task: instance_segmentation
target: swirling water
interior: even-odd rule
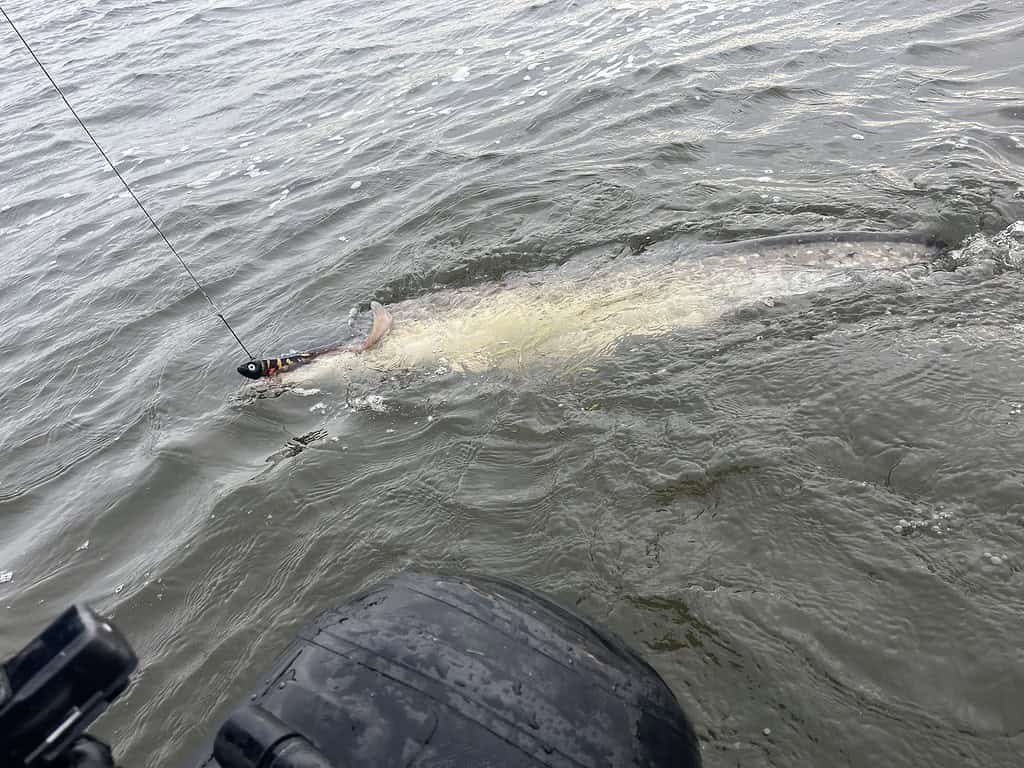
[[[593,2],[177,2],[147,0],[18,1],[4,5],[248,344],[268,354],[331,341],[368,299],[430,308],[434,296],[542,283],[567,265],[637,264],[666,254],[699,263],[707,243],[810,231],[919,231],[964,249],[937,264],[744,305],[704,322],[606,340],[580,365],[556,356],[514,366],[397,368],[253,399],[234,373],[240,354],[6,27],[0,30],[0,358],[3,362],[0,535],[0,651],[14,650],[70,600],[87,599],[114,615],[143,659],[135,684],[98,726],[130,767],[184,762],[302,621],[324,605],[403,566],[464,569],[520,580],[615,628],[659,669],[697,722],[708,765],[1013,765],[1024,751],[1024,688],[1019,639],[1024,633],[1024,396],[1020,251],[1012,227],[1024,210],[1024,9],[1009,1]],[[651,302],[665,296],[665,285],[648,281]]]

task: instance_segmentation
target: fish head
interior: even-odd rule
[[[247,378],[256,380],[262,377],[263,369],[258,360],[251,360],[237,367],[237,372]]]

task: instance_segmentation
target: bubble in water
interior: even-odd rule
[[[865,136],[859,133],[855,133],[851,135],[851,138],[857,141],[863,141],[865,140]]]
[[[369,395],[364,397],[357,397],[352,399],[349,403],[354,410],[363,410],[368,409],[375,412],[381,413],[385,413],[389,410],[382,395]]]
[[[362,185],[362,181],[358,180],[351,184],[350,189],[355,190],[359,189]]]
[[[949,531],[949,526],[942,524],[953,519],[952,512],[944,511],[933,512],[927,519],[923,517],[914,519],[909,519],[901,518],[893,528],[895,532],[906,535],[923,529],[927,529],[936,534],[942,534]]]

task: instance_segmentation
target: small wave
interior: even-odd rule
[[[969,267],[995,267],[996,271],[1024,271],[1024,220],[1018,220],[1001,231],[995,234],[978,233],[967,238],[961,247],[945,252],[940,261],[940,266],[953,271]]]

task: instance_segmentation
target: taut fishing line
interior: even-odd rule
[[[153,227],[182,266],[207,301],[241,348],[250,359],[255,359],[236,333],[223,314],[192,271],[124,178],[81,118],[59,86],[9,16],[4,8],[0,5],[0,12],[66,105],[81,127]]]

